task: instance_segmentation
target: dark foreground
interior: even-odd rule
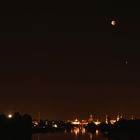
[[[21,116],[19,113],[15,113],[12,118],[8,118],[4,115],[0,115],[0,139],[5,140],[31,140],[32,134],[32,117],[31,119],[30,115],[25,115]]]

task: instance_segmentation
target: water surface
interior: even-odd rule
[[[100,133],[97,131],[96,134],[89,133],[84,130],[85,129],[79,130],[80,129],[76,129],[70,132],[60,133],[49,133],[39,134],[35,134],[32,136],[32,140],[107,140],[107,138],[102,137]]]

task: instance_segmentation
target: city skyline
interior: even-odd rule
[[[128,116],[127,115],[122,113],[112,114],[104,114],[103,116],[103,113],[101,117],[100,115],[93,113],[95,114],[90,114],[90,112],[87,116],[85,115],[86,117],[81,116],[77,115],[79,116],[74,116],[70,118],[61,119],[59,118],[60,119],[56,118],[48,118],[47,114],[45,117],[41,115],[41,112],[39,112],[35,114],[30,114],[33,120],[39,120],[37,121],[44,120],[53,120],[66,121],[70,121],[70,120],[72,121],[77,120],[81,121],[86,120],[91,121],[89,120],[100,121],[106,121],[108,117],[112,120],[127,119],[127,120],[134,119],[140,119],[140,118],[137,118],[132,114]],[[3,114],[7,116],[7,118],[12,118],[15,113],[16,112],[11,112],[9,113]],[[18,113],[23,114],[25,113],[18,112]]]

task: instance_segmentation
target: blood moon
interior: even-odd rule
[[[113,26],[116,26],[117,25],[117,21],[113,19],[111,22],[112,27]]]

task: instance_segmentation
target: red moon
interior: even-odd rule
[[[118,23],[114,20],[112,20],[111,23],[112,26],[114,26]]]

